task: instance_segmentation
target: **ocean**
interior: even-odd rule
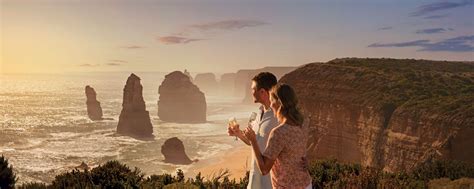
[[[233,97],[211,96],[206,95],[207,107],[207,122],[199,124],[182,124],[162,122],[157,115],[158,88],[164,78],[165,73],[134,73],[141,78],[146,106],[153,124],[154,140],[145,141],[115,134],[121,107],[124,87],[126,80],[130,73],[72,73],[65,74],[0,75],[0,154],[8,159],[18,177],[18,183],[33,182],[51,182],[56,175],[72,170],[83,162],[92,167],[102,164],[109,160],[117,160],[131,167],[139,167],[146,175],[168,173],[174,173],[177,169],[181,169],[185,172],[193,169],[194,165],[175,165],[163,162],[164,157],[161,153],[161,146],[167,138],[177,137],[183,141],[186,152],[191,159],[206,160],[242,144],[227,135],[227,120],[231,117],[236,117],[241,124],[247,121],[252,111],[257,111],[257,105],[243,105],[240,98]],[[87,84],[93,87],[97,93],[97,99],[101,104],[105,118],[112,118],[114,120],[92,121],[87,117],[86,100],[84,89]]]

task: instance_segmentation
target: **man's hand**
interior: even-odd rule
[[[227,131],[229,136],[239,136],[240,133],[241,135],[241,129],[240,131],[239,126],[238,124],[236,125],[233,127],[232,128],[229,124]]]

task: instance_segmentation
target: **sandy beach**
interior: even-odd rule
[[[229,178],[238,180],[245,176],[245,172],[249,169],[250,165],[249,163],[251,159],[250,147],[246,146],[243,144],[240,146],[238,146],[221,153],[215,157],[210,159],[205,160],[201,160],[197,162],[195,168],[189,172],[186,176],[189,177],[194,177],[197,173],[201,172],[201,175],[206,178],[212,178],[213,176],[221,171],[228,169],[230,172]]]

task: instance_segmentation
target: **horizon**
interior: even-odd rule
[[[337,58],[350,57],[359,57],[407,59],[421,59],[447,61],[474,61],[474,19],[468,19],[473,17],[474,0],[460,0],[449,2],[429,0],[419,2],[386,0],[382,1],[367,0],[355,2],[344,0],[333,1],[321,0],[315,2],[302,0],[295,1],[279,0],[271,3],[250,1],[246,0],[237,2],[221,2],[214,0],[203,0],[198,2],[186,0],[172,1],[167,0],[149,1],[111,0],[89,1],[29,0],[22,1],[5,0],[1,2],[1,19],[0,74],[119,72],[167,72],[186,69],[194,73],[231,73],[241,69],[258,69],[268,65],[294,67],[315,62],[326,62]]]

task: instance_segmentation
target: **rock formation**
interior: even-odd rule
[[[200,91],[198,87],[191,82],[188,76],[179,71],[175,71],[165,76],[165,78],[159,88],[158,115],[161,120],[170,122],[193,123],[206,122],[206,111],[207,107],[204,93]]]
[[[215,95],[217,94],[219,90],[218,88],[219,88],[215,75],[212,73],[200,73],[202,74],[197,74],[195,78],[194,79],[194,83],[207,95]]]
[[[85,170],[89,170],[90,167],[84,162],[83,161],[80,165],[75,167],[76,169]]]
[[[193,162],[186,154],[183,142],[176,137],[172,137],[174,138],[167,139],[161,148],[161,151],[164,156],[164,162],[176,164],[190,164]]]
[[[219,94],[222,95],[228,96],[232,96],[234,95],[235,81],[236,73],[226,73],[222,75],[220,80],[219,83],[219,90],[220,90]]]
[[[324,64],[314,63],[303,66],[285,75],[280,81],[293,86],[299,99],[301,107],[304,113],[311,116],[310,125],[310,139],[308,155],[310,159],[333,157],[346,162],[358,162],[365,166],[373,166],[382,168],[387,171],[407,170],[422,162],[436,158],[474,162],[474,97],[473,93],[474,85],[474,65],[457,62],[441,62],[421,60],[373,59],[347,58],[349,59],[337,59]]]
[[[142,91],[143,88],[140,82],[140,78],[132,73],[128,78],[125,86],[123,92],[123,97],[122,110],[120,115],[118,124],[117,128],[117,132],[121,134],[128,135],[136,137],[144,138],[153,137],[153,129],[148,111],[146,111],[145,103],[143,98]]]
[[[188,70],[186,69],[184,70],[184,74],[188,76],[191,82],[193,82],[193,78],[190,73],[191,72],[186,71]]]
[[[94,89],[88,85],[85,88],[85,92],[87,100],[86,99],[87,111],[88,115],[91,120],[100,120],[104,119],[101,117],[103,116],[102,109],[100,105],[100,103],[96,98],[96,93]]]

